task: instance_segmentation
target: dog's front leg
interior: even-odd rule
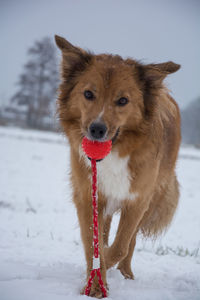
[[[92,202],[88,198],[92,196],[89,193],[89,197],[84,199],[81,203],[77,204],[77,209],[80,226],[81,231],[81,235],[84,246],[85,253],[87,264],[87,279],[88,281],[93,265],[93,229],[92,206]],[[106,267],[104,258],[103,245],[103,208],[99,200],[98,210],[98,214],[99,236],[99,242],[100,264],[100,269],[105,288],[107,284],[106,279]],[[94,280],[91,290],[90,296],[101,298],[102,294],[98,281],[96,274]],[[81,292],[84,293],[84,290]]]
[[[129,246],[131,242],[133,236],[136,232],[139,224],[146,210],[146,207],[141,205],[137,206],[136,203],[129,203],[122,208],[120,220],[117,233],[115,239],[113,243],[110,247],[104,249],[105,260],[106,262],[106,267],[107,269],[113,266],[117,263],[119,262],[127,256],[129,250]]]
[[[112,218],[112,216],[106,216],[106,218],[104,220],[104,224],[103,229],[104,227],[103,234],[103,240],[104,246],[108,246],[109,235],[110,229]]]

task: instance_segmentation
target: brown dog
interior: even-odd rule
[[[62,52],[62,81],[58,101],[58,111],[62,127],[69,140],[71,148],[71,179],[73,190],[73,199],[76,206],[87,263],[87,278],[92,268],[93,242],[92,218],[91,181],[90,162],[81,150],[81,142],[84,136],[94,140],[102,141],[112,139],[113,145],[111,153],[102,161],[98,163],[99,213],[99,240],[101,269],[104,283],[106,286],[106,270],[118,263],[118,268],[125,278],[134,278],[131,268],[131,260],[135,245],[137,232],[141,231],[145,236],[158,235],[170,224],[178,203],[179,189],[175,173],[175,167],[180,141],[180,116],[178,106],[168,93],[163,84],[164,78],[169,74],[177,71],[181,66],[171,62],[144,65],[132,59],[123,60],[120,56],[106,55],[95,55],[73,46],[63,38],[56,36],[56,43]],[[119,225],[115,239],[112,245],[108,247],[108,236],[113,213],[120,210],[121,214]],[[90,296],[101,297],[101,291],[95,279]]]

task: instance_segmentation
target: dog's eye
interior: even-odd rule
[[[84,91],[84,95],[87,100],[94,100],[94,98],[95,98],[93,93],[89,90],[85,90],[87,91]]]
[[[128,103],[128,99],[124,97],[122,97],[118,100],[117,100],[116,104],[119,106],[124,106]]]

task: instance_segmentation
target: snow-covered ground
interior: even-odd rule
[[[75,209],[71,200],[71,192],[69,182],[69,145],[63,136],[51,133],[0,127],[0,300],[41,300],[88,299],[84,296],[78,294],[84,283],[85,273],[85,262]],[[108,271],[109,299],[121,300],[166,299],[200,299],[200,166],[200,151],[190,147],[181,149],[177,170],[181,188],[181,197],[179,207],[172,225],[165,236],[159,238],[156,242],[143,240],[142,237],[138,237],[137,245],[132,264],[135,276],[135,281],[125,280],[118,270],[114,268]],[[117,226],[118,216],[115,216],[111,232],[111,241]]]

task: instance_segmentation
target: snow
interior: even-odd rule
[[[31,300],[46,299],[50,300],[75,299],[87,299],[86,296],[80,296],[80,291],[84,284],[85,274],[85,261],[75,209],[71,200],[71,189],[69,183],[69,145],[61,134],[0,127],[0,155],[1,159],[0,168],[0,300]],[[181,148],[177,169],[178,176],[181,187],[181,199],[175,218],[167,233],[156,241],[145,240],[139,235],[132,263],[135,281],[125,280],[118,270],[114,267],[106,273],[109,286],[109,299],[124,299],[128,300],[159,299],[165,300],[178,299],[200,299],[200,211],[199,192],[200,150],[190,147]],[[115,215],[111,230],[111,242],[114,236],[119,217]]]

